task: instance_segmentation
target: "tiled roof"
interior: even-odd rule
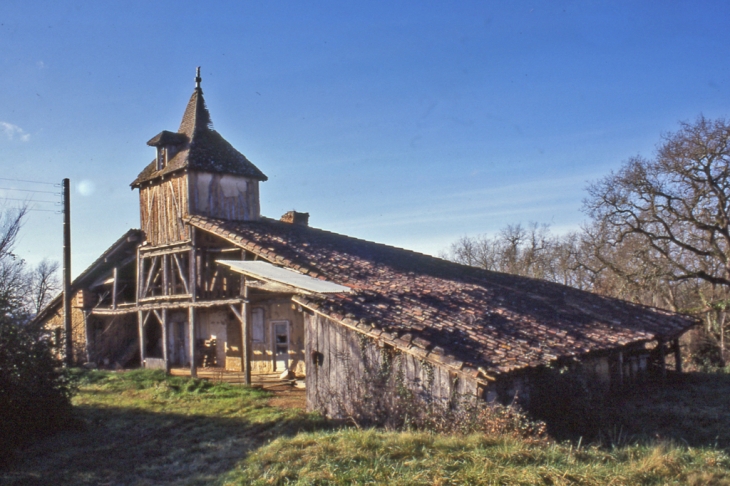
[[[234,222],[194,216],[189,221],[193,226],[217,235],[272,262],[317,278],[323,278],[352,288],[357,292],[316,297],[299,295],[296,300],[309,308],[368,334],[379,337],[417,354],[438,356],[459,369],[483,370],[492,375],[550,363],[560,357],[576,356],[659,339],[674,339],[696,323],[691,318],[539,280],[482,270],[405,250],[303,226],[266,219],[258,222]]]
[[[239,152],[216,131],[212,129],[210,115],[204,101],[202,89],[196,88],[192,95],[184,113],[178,132],[181,136],[173,141],[173,132],[164,131],[149,141],[148,144],[158,145],[163,139],[177,143],[183,142],[174,154],[163,169],[157,171],[157,164],[154,159],[140,174],[130,186],[138,187],[144,182],[156,179],[165,175],[185,169],[190,169],[206,172],[240,175],[263,181],[268,179],[252,162]]]

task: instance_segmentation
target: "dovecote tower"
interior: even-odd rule
[[[162,131],[146,143],[156,149],[155,159],[142,171],[130,186],[140,190],[140,222],[149,246],[155,246],[182,243],[191,239],[190,228],[185,222],[189,216],[198,215],[238,221],[252,221],[260,218],[259,191],[258,183],[268,179],[260,170],[213,129],[209,113],[204,101],[199,67],[195,79],[196,85],[177,132]]]

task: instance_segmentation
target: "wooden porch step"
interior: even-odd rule
[[[245,380],[243,372],[227,371],[221,368],[198,368],[197,373],[199,378],[217,382],[222,382],[234,384],[243,384]],[[262,386],[266,388],[273,386],[281,386],[285,385],[290,386],[294,385],[298,381],[295,379],[281,379],[279,374],[275,373],[268,373],[264,374],[252,374],[252,386]],[[177,376],[190,377],[190,370],[187,368],[172,368],[169,373],[173,376]]]

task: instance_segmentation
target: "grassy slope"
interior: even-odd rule
[[[460,437],[423,433],[344,429],[327,430],[321,418],[300,411],[269,406],[269,393],[137,371],[125,373],[85,372],[75,402],[82,427],[39,442],[21,453],[23,460],[0,476],[0,483],[25,484],[383,484],[730,484],[730,459],[725,448],[730,431],[730,382],[722,377],[690,376],[667,388],[650,390],[619,405],[632,413],[611,424],[621,445],[609,449],[561,444],[534,443],[502,437]],[[636,445],[625,439],[639,436],[671,438],[684,445]]]
[[[81,423],[78,429],[62,433],[38,443],[21,454],[25,460],[12,471],[0,476],[0,483],[37,484],[159,484],[165,483],[209,484],[248,453],[273,438],[315,428],[322,422],[298,410],[282,409],[266,406],[270,394],[261,391],[180,378],[166,377],[160,372],[134,371],[125,373],[92,372],[84,375],[80,384],[80,391],[74,401]]]
[[[459,437],[422,433],[400,433],[371,430],[365,431],[347,430],[338,432],[302,434],[290,439],[280,439],[252,454],[236,471],[229,473],[226,484],[271,484],[462,484],[581,484],[585,485],[632,484],[730,484],[730,459],[725,452],[666,446],[630,446],[609,450],[593,447],[576,449],[557,444],[530,444],[519,440],[473,436]]]

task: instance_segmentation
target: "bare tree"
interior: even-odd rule
[[[23,224],[23,222],[28,210],[26,206],[15,209],[5,209],[0,212],[0,259],[4,259],[5,257],[12,256],[12,250],[15,244],[17,236]]]
[[[506,226],[493,237],[483,235],[472,237],[464,236],[451,245],[449,251],[443,256],[457,262],[490,270],[559,282],[580,287],[580,281],[573,275],[577,267],[576,246],[577,239],[574,234],[559,236],[552,235],[547,224],[529,223],[526,228],[519,224]]]
[[[664,141],[653,160],[636,157],[629,159],[619,171],[609,175],[588,187],[589,196],[584,204],[589,215],[595,220],[600,221],[613,234],[619,244],[629,237],[635,236],[669,265],[672,280],[700,279],[715,284],[730,287],[730,125],[723,119],[713,121],[700,117],[694,124],[682,123],[678,132],[664,136]]]
[[[34,314],[40,312],[61,289],[60,282],[58,275],[59,265],[58,261],[51,261],[44,259],[34,268],[28,273],[28,283],[27,304],[30,311]]]
[[[725,119],[711,120],[701,117],[695,123],[682,123],[679,131],[665,135],[653,158],[634,157],[628,160],[617,173],[612,173],[590,186],[584,208],[616,248],[633,248],[633,263],[628,265],[626,252],[622,252],[623,261],[604,252],[596,257],[628,281],[635,281],[639,287],[656,293],[667,307],[678,311],[676,290],[692,288],[694,304],[700,306],[709,322],[708,326],[718,332],[723,343],[730,285],[730,125]],[[655,284],[653,289],[646,284],[649,279]]]
[[[17,314],[25,310],[23,303],[28,287],[28,280],[25,271],[25,262],[13,253],[15,242],[28,209],[24,207],[15,210],[7,209],[0,212],[0,314]]]
[[[15,209],[8,209],[0,210],[0,310],[6,313],[10,312],[15,314],[33,315],[40,311],[60,289],[58,275],[59,264],[45,259],[34,268],[29,269],[25,261],[14,253],[15,243],[27,213],[27,207],[22,207]]]

